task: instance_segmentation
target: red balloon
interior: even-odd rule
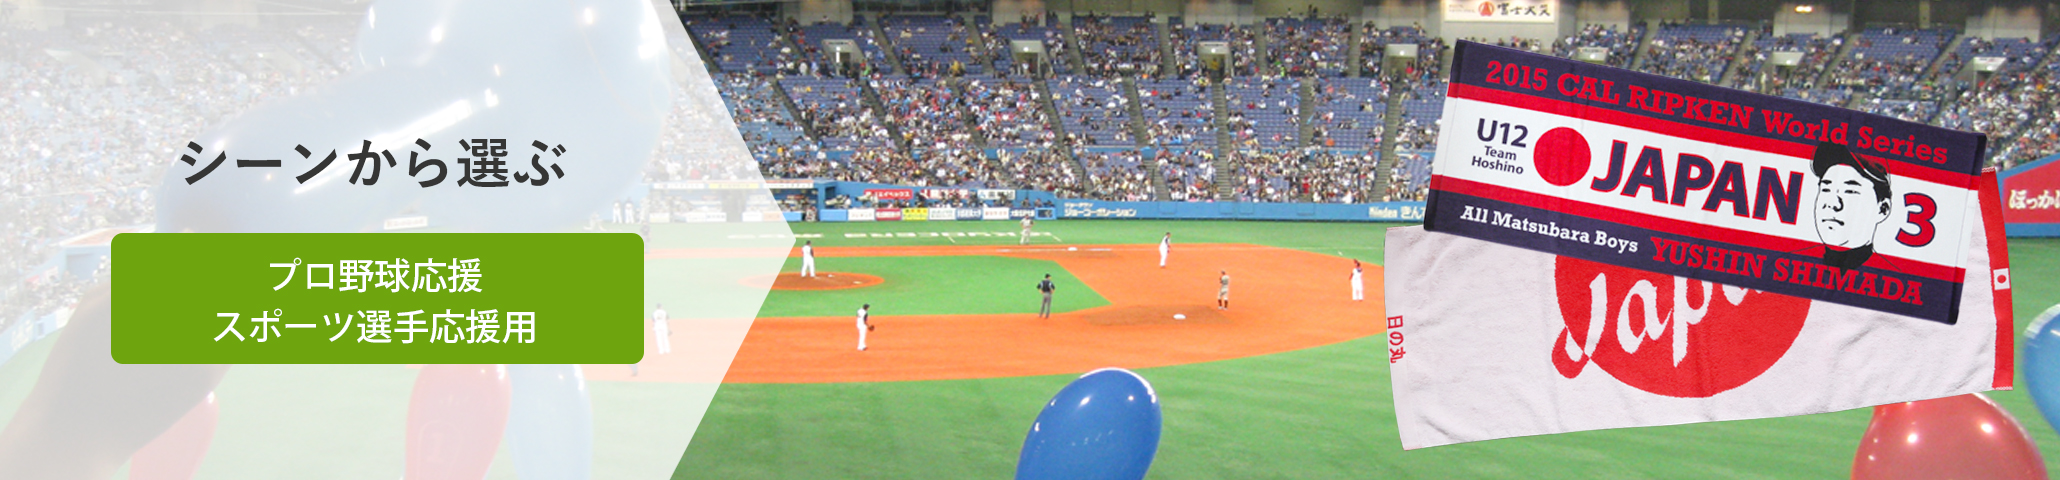
[[[426,365],[421,369],[412,393],[407,421],[405,478],[409,480],[478,480],[485,477],[502,438],[510,406],[510,387],[505,365]]]
[[[2043,459],[2025,430],[2014,417],[1980,393],[1959,396],[1878,406],[1857,451],[1851,478],[1868,480],[1973,478],[1984,479],[2047,479],[2047,472]]]
[[[196,405],[167,430],[131,456],[129,480],[187,480],[194,477],[206,453],[217,425],[219,410],[213,393],[209,393],[202,402]]]

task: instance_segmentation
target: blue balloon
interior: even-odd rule
[[[2055,305],[2037,316],[2029,325],[2025,333],[2028,337],[2024,347],[2025,363],[2022,367],[2027,381],[2027,389],[2036,406],[2050,426],[2060,432],[2060,322],[2053,322],[2056,316],[2060,316],[2060,305]]]
[[[1027,436],[1021,453],[1015,478],[1019,480],[1080,480],[1091,479],[1130,480],[1143,479],[1157,450],[1161,427],[1161,409],[1154,390],[1145,379],[1128,370],[1108,368],[1089,372],[1067,385],[1041,411]]]
[[[592,474],[593,436],[592,410],[579,365],[509,365],[511,401],[507,433],[513,467],[518,477],[525,480],[590,479]]]

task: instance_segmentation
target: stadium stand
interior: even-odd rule
[[[957,73],[987,73],[988,66],[975,59],[970,41],[974,40],[973,34],[958,18],[941,16],[888,16],[881,21],[905,68],[912,75],[935,76]]]
[[[1422,198],[1443,109],[1448,44],[1418,27],[1339,19],[1271,18],[1234,26],[1176,17],[1051,16],[995,19],[982,15],[859,15],[857,23],[801,25],[785,18],[695,12],[680,17],[716,72],[717,86],[764,176],[982,188],[1027,188],[1105,200],[1360,202]],[[78,287],[48,264],[57,241],[100,228],[149,223],[155,216],[150,187],[162,177],[167,152],[153,146],[180,144],[228,115],[327,83],[370,61],[354,53],[357,20],[310,18],[291,35],[257,33],[222,24],[206,31],[215,44],[168,41],[196,30],[175,25],[117,26],[80,22],[42,30],[0,25],[0,84],[16,93],[0,100],[0,197],[7,235],[0,244],[0,326],[53,307],[28,301]],[[1605,64],[1861,110],[1990,135],[1990,163],[2007,167],[2060,152],[2060,68],[2051,59],[2057,36],[1988,38],[1947,29],[1870,28],[1834,34],[1776,34],[1766,25],[1655,23],[1619,29],[1591,25],[1552,41],[1489,40],[1571,58],[1584,46],[1605,49]],[[695,160],[699,139],[668,130],[645,171],[647,181],[748,177],[748,172],[710,172]],[[864,51],[872,72],[837,72],[820,54],[823,39],[851,39]],[[112,112],[133,116],[136,128],[103,138],[83,138],[76,131],[85,118]],[[1230,44],[1229,79],[1204,76],[1198,46],[1208,40]],[[1008,50],[1011,39],[1044,44],[1048,69],[1020,69]],[[1392,65],[1384,59],[1388,44],[1417,45],[1416,61]],[[1974,67],[1983,56],[2002,59],[1993,73]],[[1800,57],[1792,68],[1772,62],[1785,51]],[[123,51],[127,55],[92,57],[58,52]],[[1396,163],[1386,172],[1376,167],[1391,146]],[[1397,185],[1392,191],[1374,191],[1376,178]]]
[[[1107,17],[1090,15],[1072,18],[1076,37],[1081,42],[1083,55],[1087,64],[1087,75],[1112,76],[1122,74],[1157,76],[1162,66],[1161,50],[1157,35],[1149,17]]]
[[[1653,73],[1707,83],[1717,83],[1732,59],[1739,43],[1743,41],[1747,29],[1740,26],[1692,24],[1665,24],[1660,27],[1647,50],[1643,70]]]
[[[1129,99],[1120,92],[1118,81],[1100,78],[1079,76],[1061,76],[1048,82],[1058,105],[1064,128],[1074,145],[1091,146],[1135,146],[1135,140],[1129,114]]]

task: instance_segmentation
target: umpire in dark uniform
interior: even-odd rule
[[[1049,318],[1051,309],[1052,296],[1056,285],[1052,282],[1050,274],[1046,274],[1043,280],[1037,286],[1038,291],[1042,293],[1042,306],[1040,312],[1040,318]]]

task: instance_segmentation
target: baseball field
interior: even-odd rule
[[[594,430],[614,433],[594,439],[594,478],[626,478],[676,463],[675,478],[1009,478],[1031,421],[1050,397],[1079,373],[1105,366],[1133,368],[1154,384],[1164,410],[1164,435],[1150,476],[1164,479],[1331,478],[1834,478],[1846,476],[1870,412],[1864,409],[1800,417],[1588,432],[1481,442],[1406,452],[1399,449],[1381,334],[1382,224],[1227,222],[1041,221],[1029,245],[1018,245],[1015,222],[793,223],[793,245],[812,240],[825,278],[879,277],[871,285],[772,289],[719,387],[680,381],[695,376],[679,364],[696,321],[686,292],[737,289],[697,273],[735,259],[680,254],[687,248],[722,248],[724,238],[687,239],[688,226],[656,225],[646,268],[646,298],[672,311],[675,354],[658,356],[650,343],[639,376],[623,365],[585,365]],[[236,365],[215,391],[221,418],[198,478],[397,478],[401,473],[409,395],[418,370],[398,365]],[[2019,326],[2060,299],[2060,240],[2011,241]],[[54,335],[0,364],[0,413],[11,414],[35,380]],[[2052,467],[2060,467],[2060,440],[2020,390],[1989,394],[2024,423]],[[853,313],[863,302],[874,305],[871,350],[856,352]],[[685,452],[627,432],[685,431],[699,427]],[[1036,284],[1048,272],[1058,285],[1052,319],[1039,319]],[[1367,262],[1366,302],[1349,301],[1350,258]],[[1213,310],[1217,274],[1225,269],[1233,278],[1231,310]],[[504,441],[487,478],[517,479]],[[1175,242],[1168,268],[1158,269],[1155,243],[1170,230]],[[685,398],[716,389],[706,413]],[[798,271],[799,258],[788,258],[786,271]]]
[[[1349,258],[1379,265],[1385,224],[1099,221],[1040,222],[1029,246],[1018,246],[1013,222],[794,224],[794,233],[818,247],[818,271],[880,275],[881,286],[829,291],[775,290],[769,297],[676,471],[675,478],[1009,478],[1028,426],[1046,401],[1077,374],[1102,366],[1132,367],[1154,384],[1164,408],[1164,431],[1151,478],[1830,478],[1846,476],[1871,412],[1865,409],[1799,417],[1587,432],[1474,443],[1403,452],[1398,443],[1381,332],[1379,269],[1368,268],[1366,302],[1349,302]],[[2011,243],[2019,325],[2060,299],[2060,240],[2016,240]],[[2026,425],[2049,462],[2060,458],[2060,440],[2020,390],[1989,394]],[[871,351],[856,352],[852,314],[863,301],[875,305]],[[1033,287],[1045,272],[1061,280],[1052,320],[1035,319],[1039,298]],[[1214,314],[1215,275],[1224,268],[1233,276],[1232,309]],[[1175,245],[1168,270],[1157,269],[1156,241],[1170,230]]]

